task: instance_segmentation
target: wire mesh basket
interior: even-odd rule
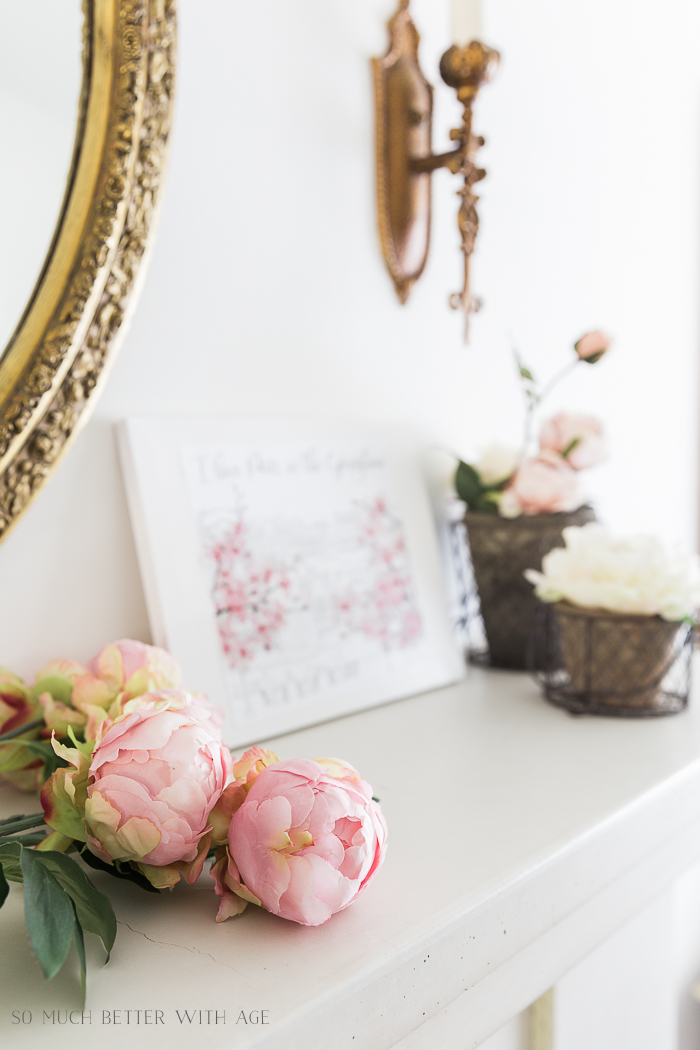
[[[452,556],[460,599],[460,626],[469,662],[507,669],[526,670],[533,666],[530,644],[536,609],[533,585],[525,579],[524,570],[530,568],[539,569],[544,555],[555,547],[563,545],[562,529],[570,525],[582,526],[596,517],[591,507],[584,507],[575,512],[534,515],[510,519],[487,513],[467,511],[463,519],[451,524]],[[547,666],[536,659],[535,666]]]
[[[680,712],[688,705],[691,678],[691,661],[695,631],[690,624],[666,621],[657,616],[630,615],[578,607],[561,602],[552,605],[538,602],[529,652],[530,664],[548,701],[575,714],[593,714],[632,718],[663,716]]]

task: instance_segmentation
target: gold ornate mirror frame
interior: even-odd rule
[[[135,303],[152,239],[167,155],[173,100],[176,16],[174,0],[84,0],[83,79],[76,142],[64,200],[50,249],[30,300],[9,343],[0,357],[0,540],[5,537],[60,461],[87,418],[102,388]]]

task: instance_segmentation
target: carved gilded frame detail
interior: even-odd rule
[[[0,361],[0,540],[4,538],[48,478],[85,422],[105,381],[135,303],[153,237],[167,156],[173,104],[176,23],[175,0],[84,0],[83,85],[75,149],[65,197],[50,250],[29,303]]]

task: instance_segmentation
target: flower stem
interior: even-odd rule
[[[0,744],[18,737],[25,733],[41,727],[45,725],[45,721],[43,717],[32,720],[5,733],[0,735]]]
[[[0,824],[0,838],[4,838],[35,828],[44,826],[45,822],[45,817],[43,812],[29,816],[18,816],[7,819]]]
[[[571,372],[581,363],[581,359],[577,357],[553,376],[544,388],[538,399],[538,403],[541,403],[548,395],[551,391],[565,376]]]
[[[539,407],[556,385],[579,365],[582,361],[577,357],[553,376],[540,393],[536,393],[532,390],[527,390],[526,395],[528,401],[525,418],[523,443],[520,458],[521,463],[526,456],[532,435],[532,427],[535,409]]]

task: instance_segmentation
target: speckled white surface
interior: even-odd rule
[[[213,1047],[332,1047],[336,1050],[383,1050],[403,1040],[411,1047],[455,1016],[471,1047],[495,1030],[653,893],[696,859],[700,843],[700,705],[670,719],[639,721],[576,719],[546,705],[528,676],[473,669],[464,683],[278,738],[272,744],[282,757],[336,755],[355,763],[380,797],[389,826],[389,847],[384,867],[362,898],[322,928],[305,929],[250,907],[242,917],[217,926],[211,879],[155,897],[106,879],[120,926],[111,962],[103,968],[100,946],[89,937],[88,1024],[58,1024],[58,1010],[80,1009],[75,959],[50,984],[45,983],[30,951],[23,922],[21,888],[15,886],[0,916],[0,1042],[19,1048],[77,1048],[97,1039],[108,1050],[127,1039],[134,1050],[192,1046],[193,1036]],[[32,811],[33,802],[6,789],[0,799],[2,814]],[[164,1024],[147,1023],[138,1010],[162,1011]],[[13,1011],[32,1011],[31,1024],[13,1024]],[[252,1011],[264,1011],[268,1024],[251,1024]],[[183,1011],[197,1012],[191,1025]]]

